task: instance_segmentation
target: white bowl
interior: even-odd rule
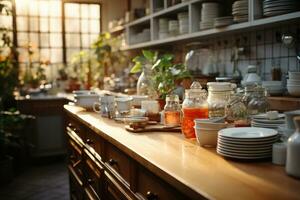
[[[94,102],[98,102],[99,100],[99,95],[95,94],[74,94],[75,102],[75,104],[84,108],[88,109],[92,109],[94,104]]]
[[[287,89],[290,95],[295,96],[300,96],[300,85],[287,85]]]
[[[224,123],[220,123],[208,122],[199,122],[195,121],[195,127],[202,129],[206,129],[217,130],[223,129],[228,127],[228,124]]]
[[[200,145],[203,146],[215,147],[217,144],[218,130],[206,129],[197,128],[197,126],[194,126],[197,140]]]
[[[296,80],[300,80],[300,72],[293,72],[289,71],[288,74],[289,72],[289,79]]]
[[[296,79],[292,80],[294,79],[288,79],[287,82],[288,85],[299,85],[300,87],[300,79],[298,80],[294,80]]]

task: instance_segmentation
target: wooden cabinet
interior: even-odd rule
[[[72,199],[80,199],[97,200],[101,199],[108,200],[165,200],[189,199],[149,171],[124,152],[119,148],[109,142],[87,126],[83,124],[78,120],[70,115],[67,118],[67,125],[66,130],[68,138],[68,150],[70,182],[70,191]]]

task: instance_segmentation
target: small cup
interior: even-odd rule
[[[115,100],[114,96],[103,96],[99,98],[100,102],[95,102],[93,106],[93,110],[96,112],[102,114],[100,115],[104,117],[108,117],[110,118],[114,116],[115,106]]]
[[[285,165],[286,161],[287,147],[286,143],[275,143],[273,144],[272,153],[272,163],[274,164],[281,165]]]
[[[132,100],[134,100],[130,97],[118,97],[120,98],[115,98],[116,106],[116,110],[119,114],[128,113],[129,113],[132,105]]]

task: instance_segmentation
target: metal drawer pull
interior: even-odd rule
[[[118,163],[116,160],[112,159],[111,159],[108,161],[109,165],[114,166],[112,165],[117,165]]]
[[[81,161],[82,160],[78,160],[77,162],[73,164],[73,168],[77,167],[77,165],[79,165]]]
[[[148,200],[158,200],[158,195],[153,193],[150,191],[148,191],[146,195],[147,199]]]
[[[93,179],[89,179],[86,181],[90,184],[93,184],[95,181]]]
[[[87,139],[86,142],[88,145],[92,145],[94,143],[91,139]]]

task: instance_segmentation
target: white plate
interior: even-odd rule
[[[285,120],[281,118],[280,119],[276,119],[272,120],[267,119],[253,118],[253,120],[251,121],[258,123],[274,124],[284,124],[285,122]]]
[[[259,151],[259,150],[256,151],[242,150],[239,149],[239,150],[234,149],[226,148],[223,147],[218,145],[217,148],[219,150],[223,152],[226,152],[234,154],[243,155],[247,155],[245,156],[249,155],[253,156],[257,155],[268,154],[272,153],[272,148],[271,148],[264,150]]]
[[[218,145],[222,146],[223,147],[235,149],[250,150],[264,150],[272,148],[273,143],[260,145],[261,144],[251,145],[234,144],[227,143],[222,141],[218,141]]]
[[[255,115],[250,116],[255,119],[268,119],[267,116],[267,114],[265,113],[261,114]],[[278,114],[278,120],[279,118],[283,118],[286,116],[283,114]]]
[[[246,127],[241,127],[237,128],[228,128],[220,130],[218,133],[221,136],[223,136],[227,138],[240,139],[253,139],[266,138],[270,137],[275,136],[279,133],[278,132],[272,129],[259,128],[255,128],[251,127],[250,128]]]
[[[278,141],[279,137],[278,136],[269,138],[267,139],[245,139],[247,140],[241,139],[237,139],[227,138],[222,136],[218,136],[218,140],[220,140],[224,142],[225,143],[238,144],[249,145],[262,144],[260,145],[266,144],[270,144],[275,142]],[[255,128],[257,127],[253,127],[251,128]],[[273,130],[272,128],[271,130]]]
[[[235,152],[248,153],[263,153],[272,151],[272,146],[267,147],[269,148],[259,149],[247,149],[237,148],[226,146],[224,146],[220,144],[218,144],[217,147],[218,148],[222,149],[226,151],[226,150]]]
[[[254,156],[243,156],[230,154],[220,151],[217,150],[217,153],[225,157],[240,159],[250,160],[259,159],[268,158],[272,156],[270,155]]]
[[[255,126],[262,127],[267,127],[276,128],[281,125],[283,124],[271,124],[263,123],[253,122],[250,124]]]

